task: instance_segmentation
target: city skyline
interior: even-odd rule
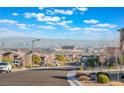
[[[17,8],[15,7],[11,7],[2,8],[1,6],[0,11],[0,31],[1,35],[0,37],[33,37],[40,38],[59,39],[69,39],[88,40],[100,40],[104,39],[106,40],[113,39],[117,39],[119,38],[119,34],[117,31],[118,28],[122,28],[123,26],[123,16],[124,16],[123,12],[124,8],[118,8],[110,7],[112,8],[92,7],[48,7],[43,8],[33,7],[34,8],[28,7]]]

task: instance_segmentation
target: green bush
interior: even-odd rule
[[[110,79],[107,75],[103,74],[99,74],[97,78],[97,83],[101,83],[102,84],[111,82],[110,81]]]
[[[103,75],[105,75],[109,77],[110,80],[110,77],[108,73],[104,72],[98,72],[96,75],[97,77],[102,74]]]

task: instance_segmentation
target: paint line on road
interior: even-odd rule
[[[67,74],[67,78],[70,85],[73,86],[83,86],[80,82],[76,80],[75,75],[76,75],[76,71],[69,71]]]

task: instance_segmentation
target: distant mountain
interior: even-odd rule
[[[58,48],[62,46],[63,45],[74,45],[78,48],[82,48],[86,47],[84,48],[89,47],[98,48],[108,46],[114,47],[112,46],[118,46],[119,44],[119,42],[118,41],[110,40],[104,40],[106,41],[102,40],[78,40],[62,39],[45,39],[41,38],[40,41],[35,42],[35,47],[42,48]],[[0,38],[0,48],[31,48],[32,44],[32,40],[36,39],[37,38],[27,37],[9,37],[7,38]]]

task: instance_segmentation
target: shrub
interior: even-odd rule
[[[32,65],[30,64],[28,64],[24,67],[28,68],[32,68]]]
[[[107,75],[103,74],[99,74],[97,77],[97,82],[102,84],[107,83],[111,82],[110,81],[110,79]]]
[[[110,80],[110,77],[108,73],[102,72],[98,72],[96,75],[97,77],[102,74],[103,75],[105,75],[109,77]]]
[[[35,55],[33,55],[33,59],[32,57],[34,63],[38,63],[41,62],[41,58],[39,56]]]

